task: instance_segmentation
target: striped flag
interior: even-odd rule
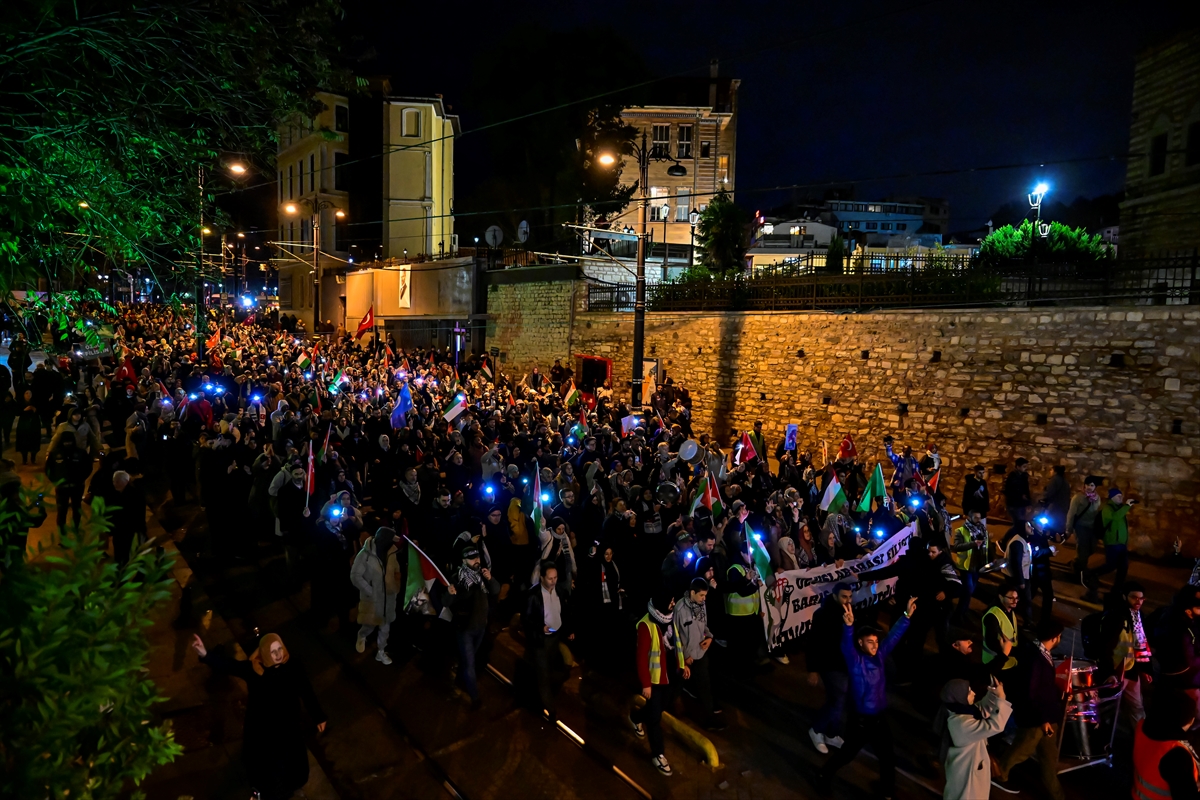
[[[323,444],[317,454],[317,460],[321,463],[325,463],[327,459],[328,455],[329,441],[332,424],[330,424],[327,428]]]
[[[464,395],[459,394],[454,396],[450,403],[444,408],[443,416],[446,421],[451,422],[466,410],[467,406],[466,399]]]
[[[487,358],[485,357],[482,362],[481,366],[481,370],[485,377],[490,381],[494,380],[494,374]]]
[[[408,565],[404,605],[406,609],[420,591],[429,591],[435,581],[449,587],[450,583],[438,567],[408,536],[403,536],[408,545]]]
[[[307,352],[302,350],[295,363],[303,370],[309,368],[312,363],[312,357]]]
[[[205,345],[206,349],[214,349],[220,344],[221,336],[220,328],[218,328],[211,337],[207,339]]]
[[[706,473],[697,486],[697,492],[696,497],[689,512],[693,516],[701,506],[709,509],[714,517],[718,516],[725,510],[714,481]]]
[[[535,533],[540,531],[545,527],[544,522],[542,504],[542,494],[540,482],[540,469],[535,469],[533,489],[533,508],[531,516],[534,523]]]
[[[936,492],[940,477],[940,467],[928,481],[928,488],[930,492]]]
[[[568,408],[574,404],[581,402],[581,394],[575,385],[574,381],[572,379],[565,392],[565,404]]]
[[[747,432],[743,431],[739,445],[735,455],[735,463],[745,463],[758,455]]]
[[[830,514],[837,514],[847,504],[848,500],[843,488],[834,473],[829,484],[826,488],[819,507]]]

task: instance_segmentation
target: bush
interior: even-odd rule
[[[1112,248],[1100,239],[1099,235],[1089,235],[1083,228],[1072,228],[1057,222],[1051,222],[1047,237],[1041,237],[1035,233],[1033,223],[1028,219],[1015,228],[1011,224],[998,228],[981,243],[978,257],[981,264],[992,266],[1014,261],[1038,260],[1045,262],[1073,263],[1102,261],[1113,258]]]

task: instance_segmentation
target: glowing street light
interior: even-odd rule
[[[247,169],[245,166],[239,163],[233,163],[228,166],[229,171],[237,175],[242,175],[246,173]]]
[[[289,203],[284,206],[285,212],[289,214],[295,214],[299,211],[295,204]]]
[[[79,207],[84,209],[89,208],[89,204],[85,201],[80,201],[78,204]]]
[[[616,163],[616,159],[614,155],[606,152],[601,154],[598,158],[598,163],[604,166],[611,166]]]
[[[1044,197],[1048,192],[1050,187],[1044,182],[1039,182],[1028,195],[1028,201],[1032,209],[1035,213],[1035,227],[1042,238],[1047,237],[1050,225],[1041,223],[1040,218],[1040,211]]]

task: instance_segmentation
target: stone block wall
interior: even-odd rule
[[[833,453],[846,432],[854,436],[861,456],[884,459],[881,438],[889,433],[921,454],[927,441],[937,441],[944,460],[943,489],[957,502],[965,472],[976,463],[988,464],[990,488],[999,510],[1003,473],[1019,455],[1030,459],[1035,493],[1048,482],[1051,464],[1066,464],[1073,488],[1079,489],[1085,473],[1096,473],[1141,499],[1132,520],[1132,532],[1149,534],[1160,553],[1179,535],[1189,556],[1200,554],[1200,307],[1153,307],[879,312],[859,315],[812,313],[650,313],[646,322],[646,358],[660,358],[666,374],[692,391],[696,428],[713,432],[723,441],[762,417],[772,451],[789,423],[799,424],[799,447],[819,453],[823,439]],[[572,307],[568,288],[526,284],[489,296],[489,310],[501,348],[547,367],[555,357],[594,355],[612,359],[616,377],[631,373],[632,313],[594,313]],[[627,396],[628,380],[621,376],[614,389]],[[581,282],[574,303],[586,293]]]
[[[488,319],[486,341],[488,347],[498,347],[500,351],[499,367],[506,374],[519,377],[537,365],[546,373],[556,357],[566,359],[572,350],[571,330],[573,315],[573,296],[577,293],[586,298],[586,286],[580,281],[539,281],[529,283],[492,285],[488,287]]]

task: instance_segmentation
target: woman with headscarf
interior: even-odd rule
[[[783,536],[775,543],[772,567],[776,573],[799,570],[801,567],[795,542],[789,537]]]
[[[942,688],[940,698],[943,705],[934,721],[934,730],[941,733],[941,758],[944,768],[946,781],[943,793],[944,800],[976,800],[989,797],[991,789],[991,770],[987,744],[988,738],[1003,731],[1013,708],[1006,698],[1002,684],[993,678],[987,693],[978,704],[969,682],[964,679],[951,680]]]
[[[799,569],[806,569],[820,566],[821,559],[808,521],[802,520],[797,531],[795,553]]]
[[[307,783],[309,772],[306,738],[314,722],[318,732],[324,732],[327,719],[300,664],[291,659],[279,635],[271,633],[262,637],[257,648],[247,661],[236,661],[221,653],[208,651],[199,635],[194,636],[192,646],[203,662],[215,670],[241,679],[246,683],[248,695],[246,705],[243,742],[243,757],[251,784],[263,800],[286,800]]]
[[[367,638],[373,630],[377,630],[377,660],[386,665],[392,662],[386,651],[391,624],[396,620],[398,603],[402,602],[405,580],[404,569],[400,560],[395,529],[381,526],[372,538],[367,540],[355,557],[350,576],[351,582],[359,592],[358,615],[359,629],[356,642],[356,652],[364,652]]]

